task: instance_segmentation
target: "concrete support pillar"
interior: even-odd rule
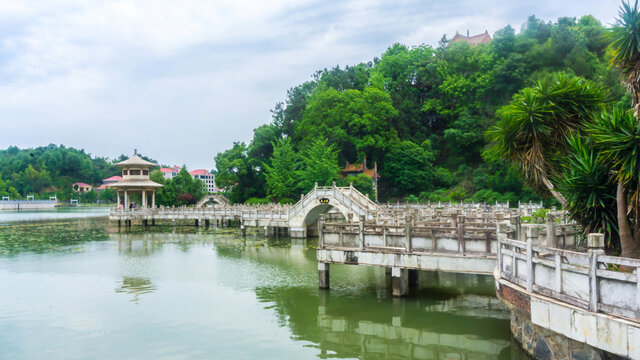
[[[155,219],[152,219],[152,226],[155,226]]]
[[[319,287],[321,289],[329,289],[330,285],[329,268],[329,264],[320,262],[318,264]]]
[[[407,291],[406,276],[403,268],[394,267],[392,270],[392,295],[397,297],[401,297],[406,295]]]
[[[117,220],[118,228],[122,227],[121,226],[121,220]]]
[[[413,269],[409,269],[408,272],[408,284],[409,288],[414,288],[418,286],[419,276],[418,270]]]
[[[120,200],[121,202],[120,197],[120,191],[117,191],[117,206],[121,205],[120,204]]]
[[[124,193],[124,200],[125,202],[124,207],[125,209],[129,209],[129,198],[127,190],[125,190]]]
[[[194,224],[197,228],[199,225],[199,219],[195,219],[194,222]]]
[[[147,206],[147,194],[145,190],[143,190],[142,193],[142,208],[146,208]]]
[[[392,270],[393,269],[389,267],[385,267],[385,275],[387,276],[391,276]]]
[[[155,208],[155,191],[156,190],[152,191],[152,208]]]
[[[204,224],[206,228],[209,228],[210,226],[210,221],[209,219],[205,219],[205,224]]]

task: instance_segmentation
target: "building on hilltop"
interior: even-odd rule
[[[108,188],[119,181],[122,180],[122,177],[117,175],[102,180],[102,184],[94,190],[99,191],[104,190]]]
[[[161,168],[160,170],[162,173],[165,179],[172,179],[177,175],[181,168],[177,166],[175,166],[171,168]]]
[[[198,169],[189,172],[191,176],[195,179],[201,179],[206,185],[208,193],[213,193],[223,191],[215,186],[215,175],[210,173],[207,169]]]
[[[79,193],[92,191],[90,190],[92,189],[91,185],[85,184],[87,183],[78,182],[73,184],[72,185],[73,190]]]
[[[455,36],[449,41],[449,44],[456,42],[463,41],[468,43],[472,46],[475,46],[479,44],[487,44],[491,41],[491,37],[486,29],[484,33],[472,36],[469,36],[469,32],[467,29],[467,36],[462,35],[457,32]]]
[[[367,161],[365,156],[363,163],[358,164],[358,163],[351,164],[347,161],[345,166],[340,172],[340,177],[344,178],[348,176],[356,176],[360,174],[364,174],[372,179],[376,202],[378,197],[378,183],[379,175],[377,169],[377,162],[374,162],[374,166],[372,170],[367,167]]]

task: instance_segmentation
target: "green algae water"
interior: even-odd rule
[[[194,227],[153,227],[147,232],[134,228],[126,232],[110,227],[107,218],[70,218],[42,221],[3,222],[0,215],[0,359],[312,359],[316,358],[405,359],[516,359],[525,358],[509,334],[509,315],[495,298],[492,278],[481,276],[420,272],[420,287],[403,299],[392,298],[389,280],[381,268],[331,265],[331,290],[318,290],[314,242],[286,239],[268,239],[252,233],[243,239],[236,229],[201,229]]]

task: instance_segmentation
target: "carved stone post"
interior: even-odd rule
[[[589,257],[589,292],[590,296],[589,307],[591,312],[597,312],[598,310],[599,293],[597,277],[597,266],[598,262],[597,259],[599,255],[604,255],[604,235],[599,233],[591,233],[587,235],[587,242]]]

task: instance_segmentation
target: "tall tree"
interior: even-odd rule
[[[328,145],[326,138],[317,138],[310,143],[303,151],[302,160],[302,169],[298,172],[300,181],[298,186],[303,192],[307,192],[313,188],[316,182],[320,186],[325,186],[329,185],[339,177],[338,152],[334,145]]]
[[[489,132],[492,149],[502,158],[518,166],[525,178],[531,186],[541,191],[551,193],[562,205],[566,204],[566,200],[555,188],[550,179],[559,173],[558,161],[563,160],[567,147],[566,137],[577,130],[601,111],[606,101],[606,92],[595,83],[576,77],[570,77],[558,74],[549,80],[539,82],[533,87],[524,89],[516,95],[510,105],[503,107],[499,113],[499,118],[496,124]]]
[[[267,191],[267,195],[278,200],[285,198],[293,198],[295,194],[298,183],[297,176],[297,172],[300,166],[298,156],[295,152],[289,138],[284,138],[273,145],[273,155],[270,160],[271,165],[264,163]]]
[[[628,2],[623,1],[619,11],[618,17],[614,26],[610,28],[607,37],[610,43],[609,47],[612,52],[610,63],[618,68],[623,76],[623,80],[632,96],[632,107],[636,118],[640,117],[640,14],[637,1],[632,5]]]

